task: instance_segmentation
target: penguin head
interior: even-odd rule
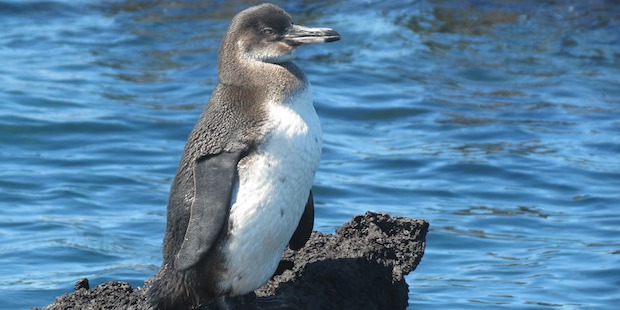
[[[220,58],[224,58],[226,53],[236,50],[236,57],[241,57],[247,60],[271,63],[283,63],[289,61],[294,50],[299,46],[306,44],[330,42],[339,40],[340,36],[335,30],[328,28],[311,28],[294,24],[289,14],[282,9],[272,4],[267,3],[249,8],[237,14],[233,19],[220,50]]]

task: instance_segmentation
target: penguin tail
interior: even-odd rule
[[[153,310],[191,309],[201,304],[202,301],[195,292],[200,284],[190,280],[191,276],[189,276],[183,271],[178,271],[166,264],[165,263],[154,278],[150,279],[146,285],[148,287],[146,293],[146,309]]]

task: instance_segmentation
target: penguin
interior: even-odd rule
[[[166,228],[163,243],[163,263],[147,290],[147,304],[150,309],[186,309],[211,305],[221,309],[234,308],[243,296],[262,286],[274,275],[286,246],[296,250],[304,246],[312,231],[314,218],[314,205],[311,189],[322,151],[322,130],[312,101],[310,85],[302,70],[291,61],[294,50],[301,45],[338,41],[341,35],[331,28],[312,28],[294,24],[289,14],[277,6],[266,3],[243,10],[234,17],[222,41],[218,54],[218,82],[204,110],[188,138],[169,196]]]

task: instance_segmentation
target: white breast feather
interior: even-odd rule
[[[298,224],[304,209],[320,159],[322,146],[322,133],[318,117],[313,106],[309,89],[296,97],[293,102],[288,104],[269,102],[269,124],[271,131],[268,135],[265,144],[239,168],[239,183],[234,193],[230,216],[232,226],[228,240],[223,247],[226,264],[226,269],[219,281],[220,290],[234,296],[249,293],[264,284],[275,272],[282,254]]]

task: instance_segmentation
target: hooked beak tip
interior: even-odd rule
[[[341,38],[339,33],[331,28],[312,28],[296,25],[295,25],[285,34],[285,40],[286,40],[295,46],[305,44],[324,43],[337,41]]]

